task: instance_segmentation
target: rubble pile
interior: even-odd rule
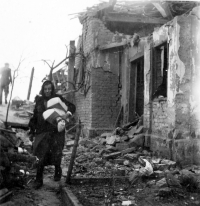
[[[1,122],[0,127],[0,163],[0,192],[2,193],[0,198],[0,202],[4,201],[4,196],[6,196],[11,193],[7,190],[15,186],[23,188],[25,184],[26,184],[29,177],[29,169],[33,167],[33,165],[37,163],[37,157],[33,156],[29,153],[29,151],[31,147],[31,143],[29,140],[25,131],[17,129],[5,128],[4,124],[5,123]]]
[[[144,142],[144,138],[142,122],[142,118],[138,118],[136,122],[126,125],[122,128],[118,127],[111,133],[104,133],[100,136],[93,139],[82,138],[79,142],[79,145],[75,162],[74,174],[75,176],[90,177],[97,175],[107,177],[105,176],[110,176],[112,168],[117,172],[119,177],[121,173],[122,174],[127,175],[127,171],[131,170],[131,166],[135,165],[135,160],[141,155],[150,154],[145,150],[144,152],[142,149]],[[70,158],[71,154],[68,149],[73,146],[74,142],[72,134],[68,137],[72,137],[67,139],[66,144],[67,149],[63,150],[64,156],[64,162],[68,162]]]
[[[129,181],[129,187],[137,187],[138,184],[144,183],[144,187],[152,188],[155,192],[155,194],[158,198],[162,198],[173,195],[177,195],[180,197],[186,192],[200,192],[200,166],[194,165],[182,168],[182,166],[171,160],[159,157],[157,154],[144,147],[144,140],[143,127],[140,118],[137,122],[127,125],[122,128],[116,128],[114,132],[110,133],[104,133],[100,136],[93,139],[83,138],[79,141],[79,145],[75,161],[73,172],[73,177],[78,178],[112,178],[123,177]],[[73,140],[68,139],[67,144],[68,149],[64,149],[63,167],[64,177],[67,173],[67,168],[71,155],[69,148],[73,146]]]
[[[33,114],[33,110],[34,110],[35,103],[32,102],[27,100],[21,101],[23,100],[17,99],[13,99],[12,102],[12,109],[16,111],[14,115],[15,116],[21,118],[29,119]]]

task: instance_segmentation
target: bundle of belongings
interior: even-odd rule
[[[58,127],[58,132],[62,132],[65,128],[65,118],[67,120],[66,121],[69,122],[69,119],[67,119],[66,118],[72,115],[71,112],[68,111],[68,107],[61,101],[59,97],[57,97],[50,99],[47,103],[47,109],[43,114],[43,118],[51,124]]]

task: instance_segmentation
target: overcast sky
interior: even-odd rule
[[[70,40],[76,40],[80,34],[81,36],[82,26],[77,18],[71,20],[74,16],[68,14],[71,14],[84,11],[87,7],[89,7],[99,3],[99,0],[0,0],[0,67],[3,67],[5,62],[9,63],[13,72],[17,66],[21,57],[25,59],[20,68],[19,76],[17,77],[13,93],[13,97],[18,96],[23,99],[26,99],[28,90],[30,75],[32,67],[35,67],[35,72],[31,100],[33,100],[36,93],[38,93],[41,86],[41,79],[49,72],[49,68],[41,61],[43,59],[55,61],[56,64],[65,57],[66,51],[65,45],[68,45]]]

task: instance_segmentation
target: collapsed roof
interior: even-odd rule
[[[143,26],[150,25],[162,25],[166,23],[175,17],[184,14],[188,14],[195,7],[199,5],[199,1],[144,1],[146,0],[138,1],[111,0],[108,2],[103,2],[93,6],[94,7],[87,8],[87,10],[78,14],[79,19],[81,24],[86,17],[91,16],[96,17],[102,20],[108,28],[112,31],[117,31],[125,33],[130,33],[131,27],[134,28],[139,26]]]

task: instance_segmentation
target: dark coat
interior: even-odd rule
[[[59,133],[56,127],[43,119],[43,113],[46,109],[46,102],[47,102],[43,96],[36,96],[35,101],[36,103],[33,116],[30,120],[29,125],[31,132],[31,133],[35,134],[35,139],[33,143],[33,151],[34,155],[38,157],[43,163],[45,165],[59,165],[61,161],[62,154],[62,150],[64,146],[65,138],[65,133],[64,131]],[[56,97],[58,97],[68,106],[68,110],[73,114],[76,110],[75,105],[69,102],[61,96],[56,94],[49,99]]]
[[[1,77],[0,81],[0,85],[2,86],[6,86],[10,84],[11,81],[12,83],[11,69],[9,68],[5,68],[5,67],[1,69],[0,70]]]

